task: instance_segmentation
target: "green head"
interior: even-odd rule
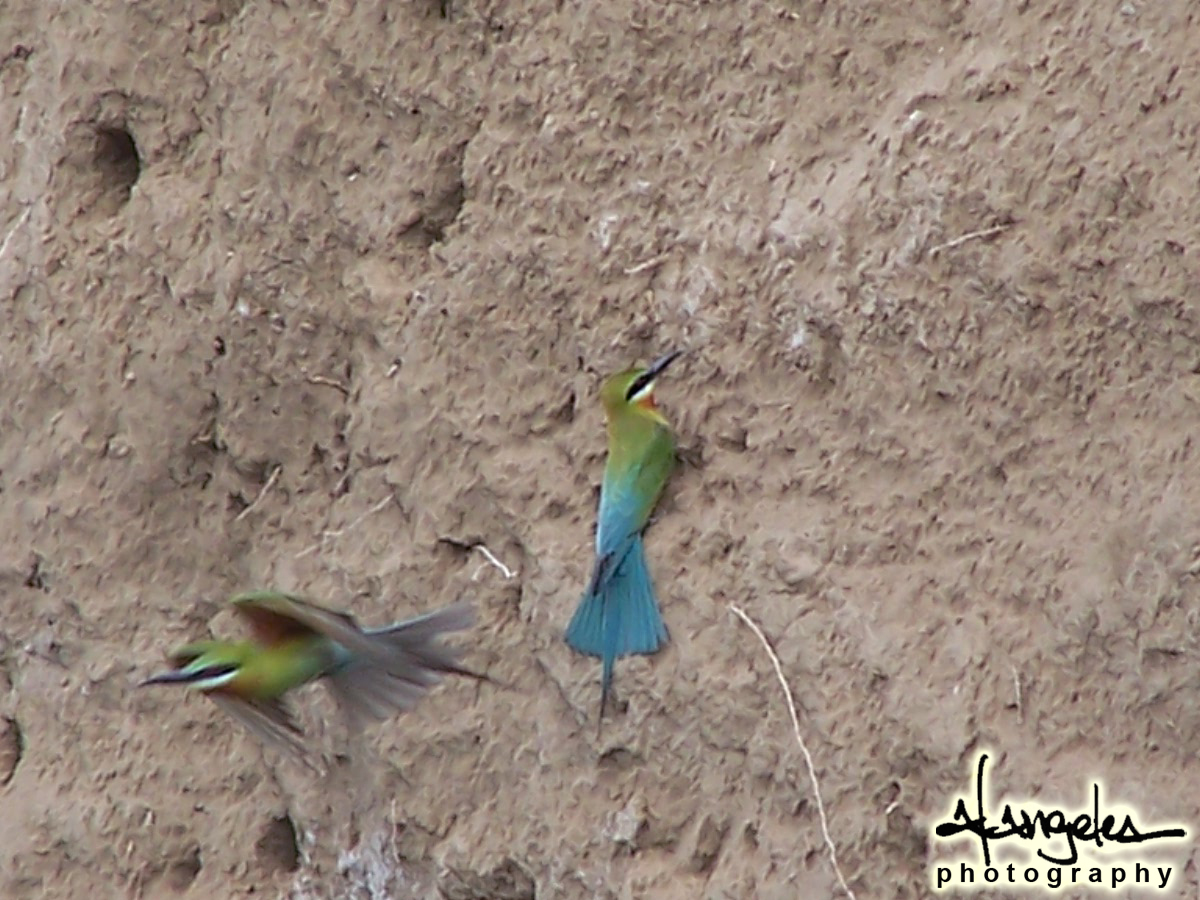
[[[170,658],[174,670],[153,676],[138,686],[157,684],[182,684],[195,690],[209,691],[226,686],[236,677],[255,648],[247,643],[235,643],[211,641],[204,641],[186,645],[175,651]]]
[[[601,399],[607,415],[611,418],[635,409],[651,413],[655,418],[659,418],[653,399],[653,391],[657,378],[676,359],[680,356],[682,351],[673,351],[656,360],[647,367],[634,367],[611,376],[605,382],[601,389]]]

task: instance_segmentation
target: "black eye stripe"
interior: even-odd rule
[[[194,673],[191,680],[199,681],[217,678],[233,673],[239,668],[236,664],[217,664],[206,667]]]
[[[653,382],[655,376],[651,372],[646,372],[636,378],[631,384],[627,391],[625,399],[629,401],[641,391]]]

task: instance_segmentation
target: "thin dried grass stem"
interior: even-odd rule
[[[253,501],[235,517],[235,522],[240,521],[247,517],[260,503],[275,484],[281,473],[282,469],[282,465],[277,465],[272,471],[267,481]]]
[[[482,554],[489,564],[498,569],[506,580],[513,578],[516,573],[502,562],[486,545],[479,543],[473,547]]]
[[[330,541],[340,537],[354,530],[369,517],[379,512],[387,506],[395,501],[395,495],[389,494],[342,529],[323,531],[318,542],[302,550],[296,554],[295,558],[299,559],[318,551]]]
[[[932,248],[929,253],[929,257],[933,258],[949,250],[954,249],[970,241],[984,239],[1000,234],[1010,228],[1011,224],[1000,224],[990,227],[970,232]]]
[[[758,624],[740,607],[731,603],[730,610],[748,626],[757,637],[768,654],[784,694],[791,719],[796,740],[804,758],[814,792],[821,831],[830,856],[831,863],[841,889],[852,900],[857,900],[855,893],[848,885],[838,863],[836,848],[831,836],[826,813],[812,757],[802,736],[793,693],[783,671],[780,661],[768,639]]]

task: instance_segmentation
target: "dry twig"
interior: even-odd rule
[[[474,545],[474,549],[478,549],[489,563],[500,571],[505,579],[508,580],[515,576],[515,572],[508,567],[494,555],[486,545],[479,543]],[[472,579],[475,580],[478,576],[478,571]]]
[[[305,380],[310,384],[327,386],[335,389],[347,397],[351,394],[349,387],[331,378],[321,375],[309,375],[305,374]]]
[[[1022,687],[1019,673],[1016,667],[1010,664],[1010,668],[1012,674],[1015,692],[1015,705],[1018,715],[1018,721],[1024,723],[1024,716],[1022,700]]]
[[[340,529],[334,530],[327,530],[322,533],[319,541],[296,554],[296,560],[317,551],[328,541],[339,537],[357,528],[364,520],[385,508],[389,504],[395,501],[394,495],[390,494],[376,504],[349,524]]]
[[[929,253],[931,259],[944,252],[958,247],[970,241],[991,237],[1001,233],[1012,226],[1009,224],[1001,224],[968,233],[931,249]]]
[[[7,252],[10,242],[13,237],[25,224],[30,218],[32,207],[26,206],[24,211],[11,228],[0,244],[0,259],[3,259]]]
[[[856,896],[847,883],[840,868],[837,858],[836,849],[829,830],[827,818],[812,757],[807,747],[801,732],[793,693],[787,681],[778,657],[766,636],[756,622],[739,606],[731,604],[729,609],[753,631],[765,649],[774,667],[777,678],[783,690],[790,715],[796,740],[804,757],[816,801],[817,811],[824,841],[827,847],[834,871],[840,886],[846,895],[852,900],[856,900]]]
[[[633,275],[656,267],[665,262],[668,257],[665,255],[656,256],[624,269],[624,274],[629,275]]]
[[[267,481],[253,501],[235,517],[235,522],[240,521],[245,518],[256,508],[276,482],[282,470],[282,465],[277,465],[272,471]]]

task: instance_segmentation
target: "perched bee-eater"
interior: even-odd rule
[[[482,677],[458,665],[459,650],[441,645],[437,639],[444,633],[468,628],[473,622],[473,612],[468,604],[458,604],[390,626],[376,629],[361,629],[349,614],[327,609],[292,595],[271,591],[257,591],[232,597],[234,608],[248,620],[254,639],[240,642],[205,641],[184,645],[169,656],[174,669],[147,679],[142,684],[180,684],[201,692],[264,741],[302,756],[301,732],[282,700],[286,692],[319,678],[324,678],[353,729],[412,708],[446,673]]]
[[[595,541],[595,561],[589,584],[566,631],[565,640],[575,651],[602,658],[601,721],[611,688],[614,659],[627,654],[654,654],[669,637],[661,617],[644,555],[642,533],[672,471],[675,460],[675,440],[668,424],[655,407],[653,393],[656,379],[679,355],[678,351],[667,354],[645,368],[635,367],[609,377],[600,389],[605,412],[608,438],[608,454],[602,481]]]

